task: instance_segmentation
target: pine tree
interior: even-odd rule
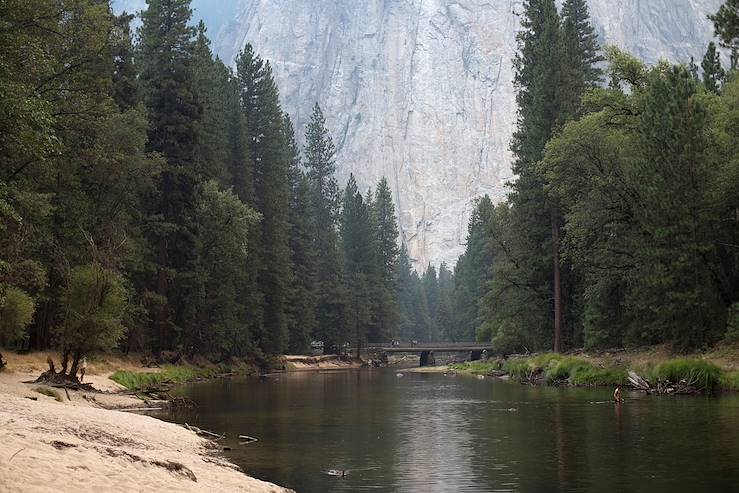
[[[193,352],[210,356],[220,360],[230,356],[245,356],[253,351],[245,310],[245,297],[240,294],[246,272],[244,267],[248,260],[249,227],[259,219],[259,215],[247,206],[230,190],[220,190],[216,181],[212,180],[205,184],[195,211],[195,220],[199,231],[196,244],[198,264],[196,277],[198,282],[200,299],[198,303],[197,324],[194,331],[188,335],[188,343]]]
[[[130,24],[134,16],[125,12],[114,18],[114,28],[111,33],[111,40],[114,69],[112,78],[113,86],[113,98],[122,111],[132,108],[139,102],[139,92],[136,67],[133,60],[134,52]]]
[[[285,120],[285,129],[289,143],[290,167],[289,175],[290,179],[290,241],[292,268],[294,274],[288,306],[288,350],[293,354],[306,353],[310,348],[311,337],[316,327],[316,295],[315,291],[316,275],[316,253],[313,248],[314,219],[310,205],[310,188],[308,180],[300,166],[300,152],[294,137],[293,126],[287,114]]]
[[[433,341],[439,339],[439,328],[436,324],[436,318],[439,302],[439,286],[436,268],[429,264],[421,279],[423,294],[423,299],[425,306],[422,305],[420,319],[422,320],[428,318],[428,323],[426,323],[424,340]]]
[[[632,286],[632,300],[641,318],[641,333],[648,333],[656,340],[672,340],[679,350],[692,349],[713,338],[718,330],[718,299],[710,265],[712,246],[709,240],[711,219],[705,213],[709,208],[706,200],[712,168],[703,157],[705,142],[704,138],[705,110],[695,95],[698,87],[684,68],[673,67],[669,72],[651,83],[646,95],[646,103],[639,127],[639,135],[644,155],[634,166],[633,183],[639,202],[636,219],[645,231],[653,232],[651,241],[643,243],[634,253],[639,261],[638,273]]]
[[[198,138],[198,124],[200,109],[193,87],[192,58],[195,30],[188,25],[192,13],[189,0],[147,0],[148,9],[142,13],[142,24],[139,31],[140,78],[144,103],[148,111],[150,123],[148,151],[160,153],[167,162],[159,178],[157,198],[151,205],[151,241],[156,244],[157,258],[157,272],[154,290],[159,298],[153,316],[158,330],[158,350],[173,347],[173,330],[191,330],[198,306],[187,298],[192,295],[195,242],[194,225],[190,222],[197,199],[200,171],[194,167]]]
[[[254,190],[254,166],[249,145],[249,132],[245,114],[241,108],[241,85],[239,79],[231,74],[225,95],[227,101],[225,114],[227,138],[226,175],[230,186],[242,202],[254,210],[257,206]],[[249,255],[244,267],[245,273],[238,291],[244,303],[244,319],[249,335],[254,338],[263,331],[263,297],[257,285],[262,246],[261,222],[257,221],[250,225],[248,235]]]
[[[199,137],[196,150],[196,160],[205,180],[215,179],[223,183],[227,183],[228,165],[228,122],[227,118],[230,100],[229,95],[229,88],[231,76],[230,70],[218,59],[214,59],[206,33],[206,26],[201,20],[197,27],[197,34],[193,47],[192,73],[193,77],[193,88],[197,95],[202,111],[198,126],[198,133]]]
[[[602,81],[603,73],[598,64],[604,60],[600,52],[596,34],[590,20],[590,16],[586,0],[565,0],[561,10],[562,28],[562,80],[560,96],[560,122],[563,122],[577,113],[582,95],[588,89],[596,86]]]
[[[236,59],[237,71],[241,89],[241,105],[246,118],[251,153],[254,164],[254,190],[256,209],[262,214],[260,250],[258,247],[258,261],[257,284],[263,296],[263,329],[255,334],[260,348],[270,355],[284,352],[288,344],[287,316],[286,312],[289,287],[291,279],[288,217],[290,193],[288,176],[290,160],[284,116],[279,103],[279,94],[272,75],[270,65],[254,54],[251,46],[247,45]]]
[[[367,331],[367,342],[378,342],[389,339],[389,334],[385,333],[387,329],[383,315],[384,301],[384,286],[382,272],[382,264],[378,238],[378,223],[375,207],[375,198],[372,190],[368,189],[364,197],[364,204],[367,210],[369,235],[368,240],[368,268],[366,276],[370,317],[370,321]]]
[[[517,129],[514,134],[511,148],[515,157],[513,169],[517,176],[510,199],[513,206],[513,218],[522,237],[523,248],[510,254],[515,256],[521,282],[511,288],[527,290],[536,295],[545,292],[553,293],[552,299],[554,350],[560,351],[562,315],[559,251],[559,213],[555,204],[548,203],[543,187],[543,181],[536,170],[536,164],[542,157],[545,145],[552,135],[560,115],[561,70],[562,56],[560,33],[560,21],[554,0],[530,0],[524,3],[523,29],[518,36],[519,50],[514,61],[515,75],[514,82],[518,89],[517,100],[519,111]],[[533,286],[544,287],[546,291],[532,290]],[[548,256],[543,249],[552,252]]]
[[[439,268],[438,283],[439,288],[438,293],[439,298],[435,315],[435,323],[438,328],[439,334],[442,339],[448,341],[456,341],[456,334],[452,312],[452,298],[453,286],[452,273],[443,261]]]
[[[395,217],[395,208],[387,181],[384,177],[378,183],[374,196],[368,192],[366,201],[370,210],[370,221],[372,228],[372,245],[375,252],[373,256],[374,267],[372,274],[372,283],[374,295],[373,320],[373,326],[370,338],[370,342],[391,340],[396,335],[399,316],[395,272],[395,268],[398,258],[398,226]]]
[[[415,308],[418,301],[416,297],[416,287],[414,283],[414,275],[417,280],[409,259],[406,246],[402,245],[394,268],[397,281],[395,295],[399,305],[399,322],[398,337],[407,341],[415,337]]]
[[[372,324],[370,280],[372,269],[372,232],[370,226],[369,212],[367,206],[358,190],[354,177],[351,174],[344,192],[341,215],[341,239],[345,265],[346,307],[346,327],[349,336],[357,348],[357,356],[361,347],[367,340],[369,330]]]
[[[313,218],[313,250],[317,252],[316,267],[317,274],[316,281],[317,305],[316,309],[317,327],[316,337],[324,342],[327,346],[338,344],[342,325],[343,309],[341,272],[342,264],[339,257],[338,236],[338,213],[340,206],[338,186],[335,177],[335,148],[320,107],[316,104],[307,127],[303,152],[306,171],[310,189],[310,200]]]
[[[703,69],[703,79],[704,87],[709,91],[718,94],[726,75],[724,70],[721,65],[720,58],[720,53],[716,50],[716,46],[714,42],[710,42],[700,67]]]
[[[720,7],[716,14],[708,17],[713,21],[715,29],[715,33],[719,38],[723,47],[729,49],[731,54],[731,61],[730,66],[731,70],[735,70],[739,65],[739,0],[726,0],[725,4]]]
[[[464,254],[458,259],[453,276],[454,290],[452,303],[455,326],[453,340],[474,341],[477,328],[483,323],[480,317],[479,309],[483,294],[491,279],[494,258],[493,249],[490,244],[492,240],[488,237],[490,233],[490,224],[493,212],[493,205],[490,197],[486,195],[476,200],[468,225],[468,232],[466,240],[466,248]]]

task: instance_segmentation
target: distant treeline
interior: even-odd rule
[[[406,251],[398,249],[398,231],[391,192],[385,178],[373,190],[360,191],[352,176],[342,193],[335,178],[335,150],[320,108],[316,105],[307,128],[304,148],[298,148],[290,119],[282,110],[271,67],[247,45],[237,56],[235,72],[213,55],[204,24],[192,27],[189,0],[148,0],[136,37],[130,30],[132,15],[113,15],[109,2],[96,0],[7,0],[0,10],[0,344],[37,349],[58,347],[74,368],[81,355],[117,347],[125,350],[203,354],[216,359],[308,351],[312,340],[322,340],[326,348],[401,337],[424,337],[426,320],[415,317],[420,280],[412,271]]]
[[[693,61],[677,67],[663,61],[651,67],[615,48],[599,49],[585,0],[566,0],[558,13],[554,0],[528,0],[523,3],[515,66],[519,120],[512,144],[517,180],[511,184],[507,201],[496,206],[486,197],[479,200],[470,223],[466,253],[459,260],[454,274],[455,296],[461,299],[463,326],[476,326],[478,339],[491,341],[502,352],[580,347],[592,348],[667,343],[679,351],[706,346],[724,338],[739,339],[739,80],[739,0],[729,0],[712,18],[719,41],[731,56],[728,72],[723,68],[716,45],[710,42],[700,68]]]

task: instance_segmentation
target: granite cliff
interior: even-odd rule
[[[291,114],[300,135],[315,100],[323,107],[337,147],[340,183],[353,173],[362,187],[373,186],[382,175],[387,176],[394,190],[402,236],[417,267],[423,269],[428,262],[453,264],[464,248],[467,222],[474,198],[487,193],[497,202],[506,196],[505,182],[512,179],[508,146],[516,116],[512,66],[522,1],[514,0],[194,0],[195,17],[205,18],[215,51],[229,63],[247,41],[272,64],[281,93],[284,108]],[[663,57],[677,63],[701,58],[713,31],[707,15],[716,11],[722,0],[590,0],[591,15],[602,43],[614,44],[652,63]],[[141,0],[118,1],[130,11],[142,7]]]

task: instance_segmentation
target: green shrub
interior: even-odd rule
[[[571,385],[580,386],[600,386],[624,384],[627,379],[627,372],[625,368],[619,366],[607,367],[597,367],[585,360],[574,357],[560,357],[558,358],[549,358],[547,366],[544,369],[546,382],[551,384],[565,382]]]
[[[739,370],[736,371],[726,372],[721,376],[720,381],[720,385],[722,389],[730,390],[739,391]]]
[[[115,347],[123,335],[125,330],[122,324],[122,318],[127,307],[127,294],[124,287],[124,277],[118,273],[95,264],[73,267],[63,300],[63,311],[64,321],[53,328],[55,340],[64,353],[70,352],[79,355],[89,355],[97,351],[107,351]]]
[[[32,321],[35,308],[35,303],[32,297],[22,290],[15,287],[8,287],[0,293],[0,344],[14,343],[23,340],[26,335],[25,329]]]
[[[694,359],[674,359],[661,363],[653,370],[652,377],[654,381],[674,384],[683,383],[689,386],[702,391],[711,391],[718,385],[721,379],[722,373],[721,369],[714,364],[704,360]]]
[[[522,350],[524,346],[521,336],[521,331],[510,322],[503,322],[498,325],[497,330],[491,330],[495,333],[490,340],[495,348],[497,353],[504,355],[514,354]]]
[[[477,361],[473,361],[450,365],[450,368],[465,373],[480,375],[488,375],[495,371],[501,370],[503,367],[502,361],[497,359],[489,359],[491,360]]]
[[[581,386],[610,386],[623,385],[627,383],[627,370],[623,367],[611,367],[601,368],[590,365],[586,366],[578,367],[570,377],[569,380],[572,385]]]
[[[532,374],[532,368],[529,359],[519,358],[510,359],[505,362],[503,366],[504,371],[513,379],[520,381],[528,381]]]
[[[564,358],[563,354],[555,353],[542,353],[530,359],[530,364],[533,369],[538,370],[546,370],[552,363],[560,360]]]

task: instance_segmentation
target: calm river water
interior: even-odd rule
[[[222,444],[233,448],[226,455],[251,475],[306,493],[347,492],[451,492],[548,491],[659,492],[739,491],[739,395],[730,395],[717,398],[626,396],[627,401],[619,407],[609,401],[611,390],[532,387],[485,378],[423,374],[397,375],[393,369],[315,373],[294,373],[264,378],[234,378],[190,385],[180,390],[196,402],[197,408],[177,412],[171,419],[228,434]],[[238,433],[259,437],[256,443],[239,446]],[[330,469],[348,469],[347,478],[333,477],[321,472]]]

